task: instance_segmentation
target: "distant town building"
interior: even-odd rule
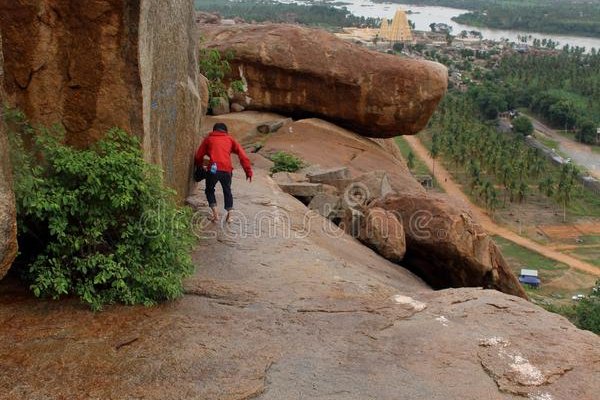
[[[413,37],[409,22],[405,11],[398,8],[390,26],[388,19],[384,17],[379,32],[379,37],[385,41],[396,42],[408,42],[413,40]]]

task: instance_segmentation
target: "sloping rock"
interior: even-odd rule
[[[413,274],[379,256],[317,216],[307,225],[305,207],[277,189],[266,171],[257,169],[254,183],[246,185],[243,175],[234,175],[237,207],[245,217],[223,229],[212,224],[192,255],[199,271],[185,283],[185,297],[154,308],[110,306],[100,314],[84,309],[76,299],[57,301],[35,299],[13,282],[0,281],[0,337],[0,398],[9,400],[50,399],[216,399],[441,400],[595,400],[600,392],[600,337],[577,329],[568,321],[522,299],[495,291],[470,288],[433,291]],[[281,230],[267,224],[282,219]]]
[[[407,59],[372,51],[346,42],[326,32],[293,25],[271,24],[267,25],[242,25],[228,26],[206,25],[201,27],[202,36],[206,38],[206,46],[226,51],[233,51],[235,56],[231,63],[235,72],[240,69],[248,84],[248,95],[253,99],[249,109],[273,111],[296,117],[314,116],[323,118],[364,135],[381,138],[414,134],[423,129],[447,89],[447,69],[440,64],[424,61]]]
[[[152,0],[128,1],[124,0],[80,1],[30,0],[26,1],[0,0],[0,27],[4,33],[5,77],[6,87],[11,103],[23,110],[32,122],[48,125],[59,123],[66,127],[66,142],[78,146],[86,146],[102,137],[108,129],[116,126],[140,137],[146,159],[162,167],[168,184],[177,190],[181,198],[185,197],[191,178],[193,156],[191,149],[198,145],[201,103],[193,2],[189,0],[175,0],[167,2]]]
[[[377,170],[382,170],[386,171],[393,190],[405,193],[424,194],[425,190],[411,175],[404,161],[396,157],[379,144],[330,123],[317,119],[308,119],[294,122],[285,126],[276,133],[268,137],[259,153],[267,155],[280,151],[294,154],[311,166],[300,172],[308,174],[316,173],[320,170],[344,166],[349,169],[351,176],[358,176]],[[391,139],[381,140],[391,146],[395,146]]]
[[[3,67],[2,36],[0,31],[0,279],[3,278],[17,255],[17,248],[18,250],[16,235],[17,231],[16,218],[16,212],[14,194],[12,188],[12,174],[10,162],[8,142],[5,129],[2,106],[5,98],[3,84]]]
[[[421,276],[434,288],[461,287],[466,286],[492,288],[510,294],[526,298],[526,294],[507,264],[497,246],[481,226],[471,216],[467,211],[460,209],[439,197],[430,196],[392,195],[374,202],[370,207],[379,207],[393,212],[401,217],[406,236],[407,252],[402,264]]]

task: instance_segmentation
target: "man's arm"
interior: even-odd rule
[[[232,138],[233,146],[233,152],[237,154],[239,158],[241,164],[245,172],[247,179],[252,180],[253,174],[251,163],[244,150],[241,146],[236,140]]]
[[[202,167],[204,162],[204,157],[206,156],[208,147],[207,138],[205,138],[202,142],[195,155],[195,165],[198,166]]]

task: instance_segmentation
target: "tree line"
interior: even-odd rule
[[[584,49],[565,46],[561,52],[533,52],[526,54],[516,53],[502,57],[495,68],[483,74],[481,85],[471,89],[482,114],[488,119],[496,118],[498,113],[509,109],[521,107],[528,108],[542,117],[556,128],[574,131],[578,140],[587,144],[595,143],[597,137],[596,130],[600,125],[600,53],[594,49],[589,53],[584,53]]]
[[[527,146],[521,136],[499,132],[494,124],[486,123],[477,117],[478,113],[476,102],[472,94],[456,94],[450,93],[444,100],[432,120],[430,127],[432,138],[430,153],[434,160],[441,156],[467,175],[470,194],[478,200],[492,213],[509,202],[514,203],[524,203],[532,193],[544,196],[562,206],[566,219],[566,210],[569,204],[580,192],[580,187],[577,183],[578,171],[573,165],[568,163],[559,168],[549,167],[548,162],[537,149]]]

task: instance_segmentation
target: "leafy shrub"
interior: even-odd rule
[[[272,174],[279,172],[295,172],[304,167],[305,165],[303,161],[299,158],[291,154],[281,151],[272,154],[270,158],[274,163],[274,165],[271,169]]]
[[[512,122],[514,132],[519,134],[525,137],[532,134],[534,130],[533,124],[530,119],[525,116],[517,116]]]
[[[200,48],[200,58],[199,62],[200,68],[200,72],[208,79],[209,93],[209,106],[212,108],[219,104],[219,98],[228,98],[228,88],[225,82],[226,77],[231,73],[231,67],[229,62],[233,57],[233,53],[229,52],[222,56],[220,51],[216,49]],[[245,89],[244,84],[241,80],[233,80],[229,86],[233,92],[244,92]]]
[[[11,156],[14,168],[20,244],[23,252],[20,258],[22,275],[26,279],[35,295],[56,298],[65,295],[75,295],[95,310],[101,309],[102,305],[115,303],[152,305],[159,301],[174,299],[183,293],[182,279],[193,271],[190,254],[192,238],[188,215],[177,208],[173,200],[173,192],[163,186],[161,170],[144,162],[138,139],[118,129],[111,129],[104,139],[88,149],[79,150],[62,144],[62,130],[55,128],[50,130],[34,129],[26,123],[21,113],[9,112],[7,120],[10,128]]]
[[[577,319],[577,325],[579,328],[591,331],[597,334],[600,334],[600,298],[596,297],[589,297],[580,301],[576,307]]]
[[[577,317],[576,324],[579,328],[588,330],[600,335],[600,280],[597,280],[596,286],[588,297],[580,300],[575,308]]]

